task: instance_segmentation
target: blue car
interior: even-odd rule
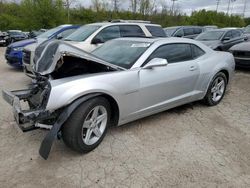
[[[22,61],[23,55],[22,51],[24,47],[33,43],[37,43],[36,42],[40,43],[47,40],[56,39],[60,39],[65,37],[69,35],[76,30],[80,26],[68,25],[62,25],[55,28],[49,30],[45,32],[33,39],[21,40],[23,41],[15,42],[13,43],[8,46],[5,53],[5,57],[6,59],[8,64],[16,68],[23,68]]]

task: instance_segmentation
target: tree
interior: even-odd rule
[[[68,24],[70,21],[70,7],[74,2],[75,4],[76,0],[64,0],[64,6],[65,6],[67,10],[67,14]]]

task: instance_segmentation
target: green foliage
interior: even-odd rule
[[[109,11],[104,8],[101,8],[97,11],[99,12],[79,6],[70,9],[70,23],[83,25],[84,24],[114,19],[132,19],[149,20],[154,23],[158,23],[164,27],[168,26],[185,25],[216,25],[220,27],[242,27],[246,25],[250,25],[250,18],[243,19],[237,15],[229,16],[224,13],[218,13],[214,11],[207,11],[205,10],[195,11],[189,16],[179,13],[171,14],[169,10],[165,9],[161,13],[152,10],[149,14],[144,6],[145,10],[140,13],[133,13],[130,11]],[[0,30],[15,29],[28,30],[44,28],[51,28],[61,24],[67,23],[67,10],[63,4],[63,0],[21,0],[21,4],[0,1]]]
[[[217,13],[216,11],[212,11],[200,10],[202,11],[197,11],[193,12],[191,16],[189,18],[189,23],[193,25],[202,25],[200,26],[207,25],[216,25],[219,27],[229,27],[227,26],[234,27],[241,27],[245,26],[245,24],[244,19],[243,19],[239,16],[235,15],[231,16],[229,16],[222,12]]]

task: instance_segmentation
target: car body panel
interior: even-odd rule
[[[50,97],[46,108],[51,111],[55,110],[63,106],[66,106],[81,96],[92,93],[103,93],[109,95],[117,101],[120,112],[120,116],[119,125],[157,112],[166,109],[193,101],[202,99],[205,95],[210,82],[215,74],[222,70],[228,71],[230,80],[233,76],[234,68],[234,61],[232,56],[230,53],[222,52],[217,52],[198,42],[187,39],[171,38],[167,40],[161,39],[136,39],[139,41],[154,42],[141,57],[137,61],[131,69],[112,72],[113,73],[101,73],[84,75],[56,80],[52,80],[51,83],[52,88]],[[179,63],[170,64],[165,67],[160,67],[150,70],[144,69],[141,67],[144,61],[148,58],[152,51],[163,44],[174,43],[187,43],[199,45],[206,53],[206,54],[192,61],[187,61],[183,64]],[[168,75],[165,80],[159,79],[165,75]],[[193,66],[196,70],[190,70]],[[122,40],[129,40],[127,39],[119,39]]]

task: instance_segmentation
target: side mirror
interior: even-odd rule
[[[60,40],[61,39],[64,37],[60,34],[59,33],[56,37],[56,39]]]
[[[230,37],[225,37],[224,36],[223,41],[227,41],[230,40]]]
[[[97,44],[104,43],[104,41],[100,38],[96,37],[92,39],[91,43],[93,44]]]
[[[168,62],[166,59],[160,58],[155,58],[151,60],[142,68],[147,69],[151,69],[155,67],[160,67],[167,66]]]

